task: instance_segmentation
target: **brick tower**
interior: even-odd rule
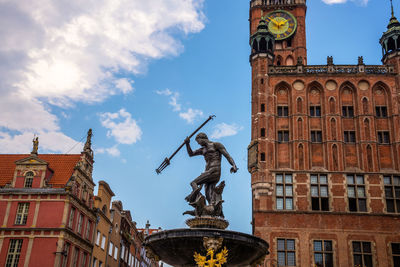
[[[253,233],[269,242],[270,253],[265,262],[267,266],[338,266],[342,267],[367,266],[400,266],[400,38],[400,25],[393,13],[387,30],[380,40],[383,54],[382,65],[365,65],[361,56],[355,65],[335,65],[332,57],[328,57],[326,65],[307,65],[307,54],[305,32],[306,0],[251,0],[250,5],[250,35],[252,78],[251,142],[248,149],[248,169],[251,174],[253,202]]]

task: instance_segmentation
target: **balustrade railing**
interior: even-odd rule
[[[269,74],[330,74],[356,74],[361,73],[381,75],[390,74],[394,74],[395,72],[393,66],[379,65],[315,65],[305,66],[300,65],[296,66],[269,66]]]

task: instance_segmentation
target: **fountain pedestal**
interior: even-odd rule
[[[228,222],[222,218],[200,217],[187,220],[187,224],[192,228],[182,229],[175,229],[158,232],[145,238],[145,246],[151,256],[173,266],[192,267],[197,266],[193,254],[198,253],[202,255],[207,255],[207,250],[204,246],[205,242],[205,238],[222,240],[222,248],[226,247],[228,251],[227,262],[222,266],[253,266],[262,262],[267,254],[269,246],[267,242],[257,237],[247,234],[226,230]],[[226,225],[225,228],[220,227]]]

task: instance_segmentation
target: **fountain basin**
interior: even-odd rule
[[[260,238],[247,234],[225,230],[205,228],[191,228],[189,229],[175,229],[158,232],[149,236],[145,240],[144,245],[152,251],[159,259],[168,264],[174,266],[191,267],[196,266],[193,255],[196,251],[202,255],[206,255],[206,250],[203,245],[203,237],[223,238],[223,243],[222,247],[226,247],[229,252],[227,263],[223,266],[249,266],[258,262],[263,259],[263,257],[269,253],[268,250],[269,246],[267,242]]]

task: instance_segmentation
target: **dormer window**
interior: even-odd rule
[[[30,171],[31,172],[27,172],[25,176],[25,180],[24,185],[25,188],[31,188],[33,183],[33,181],[34,173]]]

